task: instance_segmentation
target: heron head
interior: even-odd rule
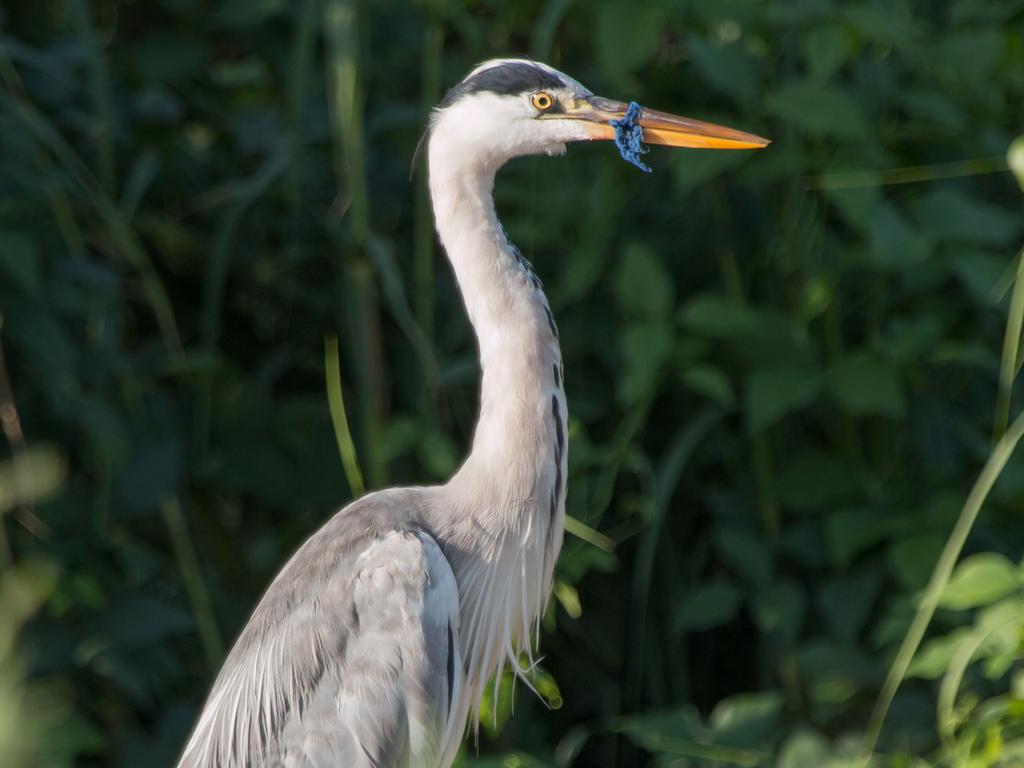
[[[615,132],[609,121],[623,118],[629,106],[625,103],[598,97],[574,79],[542,63],[523,59],[495,59],[479,65],[449,91],[433,113],[429,130],[432,151],[436,140],[446,153],[455,153],[495,168],[516,156],[536,154],[561,154],[569,141],[614,140]],[[766,139],[722,126],[643,108],[638,123],[644,130],[644,142],[679,147],[738,149],[762,148],[769,143]]]

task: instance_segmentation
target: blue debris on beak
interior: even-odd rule
[[[640,156],[650,151],[643,144],[643,128],[639,123],[641,108],[637,102],[631,101],[624,117],[609,119],[609,123],[615,130],[614,142],[619,151],[622,158],[646,173],[651,173],[652,169],[640,160]]]

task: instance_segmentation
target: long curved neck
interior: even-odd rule
[[[496,215],[492,196],[494,169],[469,163],[438,166],[431,162],[430,186],[439,236],[452,265],[479,347],[482,373],[480,413],[471,452],[460,474],[483,473],[491,486],[522,497],[536,493],[541,480],[564,462],[565,405],[557,331],[540,282],[527,262],[509,241]],[[555,472],[559,487],[553,489],[557,498],[564,493],[564,473]],[[431,161],[437,159],[432,146]]]
[[[531,627],[539,621],[551,590],[553,569],[562,542],[567,465],[567,415],[557,331],[539,280],[516,248],[510,244],[494,210],[492,194],[496,165],[474,161],[457,144],[434,138],[429,150],[430,186],[438,232],[453,268],[479,347],[482,373],[479,417],[469,457],[439,495],[435,521],[459,586],[461,614],[460,642],[467,665],[471,701],[478,703],[485,683],[507,660],[518,670],[518,652],[530,652]]]

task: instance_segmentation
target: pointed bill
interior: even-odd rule
[[[723,126],[654,110],[643,108],[637,123],[643,130],[644,143],[678,147],[728,149],[759,149],[768,145],[771,141],[759,136]],[[588,132],[592,140],[615,140],[615,129],[609,124],[610,120],[623,118],[628,108],[627,104],[598,97],[591,97],[568,106],[563,117],[573,117],[588,121]]]

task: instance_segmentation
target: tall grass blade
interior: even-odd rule
[[[93,104],[95,127],[91,132],[91,137],[97,153],[97,175],[106,192],[112,196],[116,196],[116,159],[114,143],[114,110],[112,100],[112,86],[109,66],[96,37],[89,10],[83,0],[70,0],[73,20],[78,28],[79,38],[85,42],[85,47],[88,52],[89,85]]]
[[[365,494],[365,486],[362,473],[359,466],[356,450],[346,416],[340,368],[340,360],[338,338],[332,334],[325,337],[324,347],[325,353],[325,370],[328,401],[333,427],[344,472],[353,497],[357,497]]]
[[[575,518],[570,515],[566,515],[564,519],[564,527],[566,532],[607,552],[613,552],[617,543],[614,540]]]
[[[359,53],[358,20],[359,4],[357,0],[326,0],[324,12],[324,32],[327,44],[328,98],[334,139],[340,150],[334,154],[337,178],[343,183],[348,196],[348,210],[346,215],[352,228],[352,233],[357,243],[364,246],[369,230],[369,206],[364,155],[363,102]]]
[[[224,654],[224,646],[208,590],[205,583],[195,548],[191,539],[179,499],[175,496],[164,500],[160,505],[160,510],[169,534],[177,563],[196,622],[208,668],[214,672],[218,669]]]
[[[289,161],[285,181],[285,192],[293,218],[301,212],[302,200],[300,177],[301,169],[301,151],[303,140],[303,113],[310,90],[315,44],[315,23],[318,16],[319,0],[303,0],[300,7],[289,60],[287,96],[287,136]]]
[[[417,321],[407,299],[401,274],[392,248],[389,243],[371,233],[367,238],[366,251],[370,257],[379,279],[385,300],[393,318],[413,348],[424,374],[430,395],[435,395],[440,386],[441,374],[430,341]]]
[[[425,172],[415,176],[414,255],[415,316],[420,327],[428,341],[434,339],[434,269],[433,264],[435,235]],[[443,49],[443,27],[435,15],[431,13],[423,33],[423,51],[421,57],[421,104],[424,114],[436,103],[440,92],[441,64]]]
[[[377,488],[386,482],[387,466],[380,456],[379,439],[383,409],[383,372],[376,287],[367,255],[370,235],[370,216],[366,174],[362,85],[359,33],[359,3],[355,0],[326,0],[324,7],[325,64],[328,78],[328,104],[332,130],[334,165],[349,235],[356,248],[343,248],[338,271],[338,303],[342,328],[348,329],[348,345],[353,363],[356,406],[360,419],[355,423],[370,483]]]
[[[1005,432],[1009,419],[1014,379],[1019,368],[1022,326],[1024,326],[1024,247],[1017,256],[1017,266],[1005,331],[993,428],[993,440],[999,440]]]
[[[1000,156],[917,166],[911,166],[880,170],[843,172],[822,174],[805,177],[804,181],[809,190],[837,190],[929,182],[940,180],[998,173],[1008,170],[1007,158]]]

